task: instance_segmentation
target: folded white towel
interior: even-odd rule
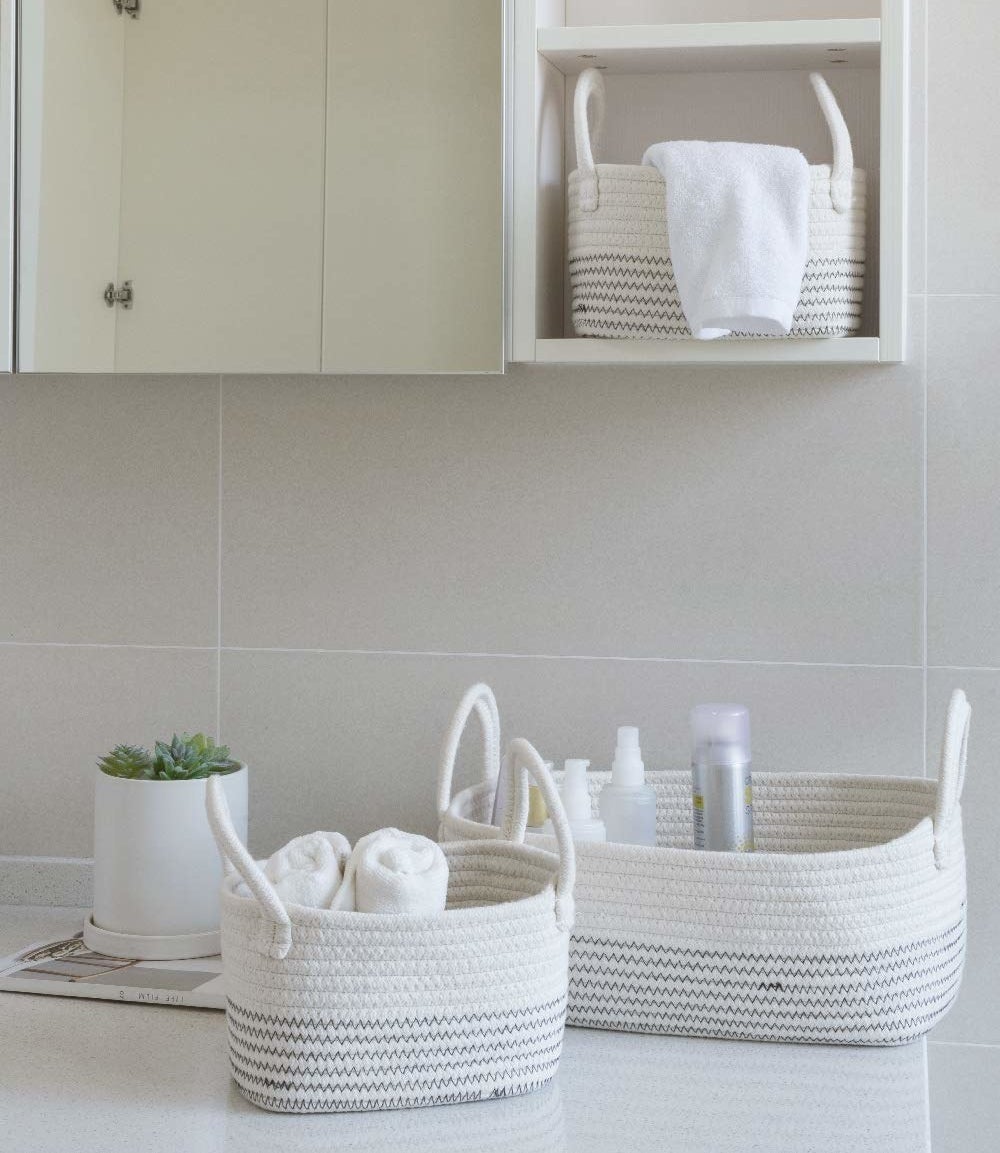
[[[344,868],[350,856],[351,846],[345,837],[335,832],[315,832],[294,839],[270,857],[262,869],[283,901],[309,907],[328,908],[342,884]]]
[[[332,908],[346,910],[356,908],[357,912],[429,915],[442,913],[445,908],[448,883],[448,865],[441,848],[428,838],[390,828],[371,833],[357,842],[347,864],[342,885],[333,899]]]
[[[789,334],[808,254],[809,167],[803,155],[796,149],[768,145],[674,141],[652,145],[645,153],[642,164],[657,168],[665,180],[668,241],[678,293],[690,329],[697,339],[712,339],[734,331],[755,335],[776,336]]]

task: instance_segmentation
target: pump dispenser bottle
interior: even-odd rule
[[[589,760],[567,759],[565,763],[565,772],[560,794],[574,841],[603,842],[607,839],[604,821],[593,817],[591,800],[587,782],[587,769],[590,764]]]
[[[754,847],[752,807],[749,711],[742,705],[707,704],[694,707],[691,714],[693,745],[692,770],[693,804],[693,836],[695,848],[734,852],[752,852]]]
[[[645,781],[638,729],[632,726],[618,727],[617,745],[612,768],[611,782],[602,789],[599,802],[600,813],[606,827],[607,841],[652,846],[656,844],[656,793]]]

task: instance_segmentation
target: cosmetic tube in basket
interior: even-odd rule
[[[754,850],[749,713],[743,705],[707,704],[694,707],[691,714],[693,744],[692,775],[694,848],[734,852],[750,852]]]

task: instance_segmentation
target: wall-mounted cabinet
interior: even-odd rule
[[[365,0],[298,0],[293,6],[262,0],[140,0],[134,19],[111,0],[20,0],[20,224],[17,356],[21,371],[220,372],[489,372],[503,369],[503,0]]]
[[[511,360],[558,363],[745,362],[873,362],[902,360],[905,346],[906,304],[908,37],[908,0],[882,0],[880,16],[850,19],[791,19],[709,23],[611,24],[617,5],[553,0],[515,0]],[[616,339],[575,335],[567,270],[566,179],[575,164],[573,93],[578,73],[590,66],[602,70],[607,91],[607,109],[598,161],[637,165],[650,143],[674,139],[728,140],[782,144],[799,148],[811,164],[831,163],[831,135],[808,84],[808,71],[820,71],[830,84],[849,128],[856,166],[867,173],[866,262],[861,325],[856,335],[829,339],[777,338],[720,341]],[[580,14],[593,20],[598,9],[604,22],[573,23]],[[661,0],[657,12],[670,12],[670,0]]]
[[[14,161],[15,139],[14,129],[16,20],[13,0],[0,0],[0,372],[11,372],[13,361],[14,230]]]

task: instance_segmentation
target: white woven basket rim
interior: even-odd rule
[[[471,838],[466,841],[454,841],[440,845],[446,856],[474,849],[477,856],[492,853],[499,859],[510,859],[551,871],[552,879],[532,895],[505,901],[497,901],[475,906],[447,909],[442,914],[360,913],[355,910],[333,910],[282,901],[292,923],[304,927],[317,927],[382,934],[440,929],[442,917],[447,918],[449,929],[495,922],[498,915],[519,919],[536,908],[551,909],[555,901],[555,878],[559,863],[557,855],[543,846],[502,841],[495,844],[482,838]],[[238,893],[236,889],[243,883],[239,874],[233,870],[223,880],[223,901],[234,911],[259,913],[259,903],[255,897]]]
[[[743,872],[765,872],[796,868],[823,867],[847,861],[859,864],[884,858],[894,850],[933,835],[935,825],[929,812],[904,833],[869,846],[846,849],[793,852],[758,851],[747,855],[669,846],[642,846],[605,842],[578,842],[576,849],[578,859],[608,860],[657,861],[685,867],[712,867]],[[925,792],[932,808],[938,782],[903,776],[871,776],[857,774],[754,773],[754,780],[786,783],[793,787],[825,784],[836,785],[857,781],[890,788],[904,785],[916,792]],[[469,830],[469,838],[498,839],[503,836],[500,828],[472,820],[461,812],[471,797],[493,789],[491,782],[481,782],[459,791],[449,805],[446,816],[456,831]],[[687,776],[686,770],[647,770],[646,777]],[[552,838],[529,831],[530,843],[543,848]],[[956,803],[954,817],[961,819],[961,807]]]

